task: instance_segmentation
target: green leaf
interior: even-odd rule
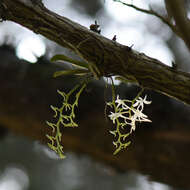
[[[73,65],[77,67],[87,68],[88,70],[88,64],[84,62],[72,59],[68,57],[63,54],[58,54],[54,56],[51,58],[52,63],[53,62],[58,61],[65,61],[69,62]]]
[[[58,77],[62,75],[66,75],[64,76],[71,75],[84,75],[90,72],[88,71],[90,70],[79,69],[75,69],[73,70],[68,70],[58,71],[53,74],[53,77]]]

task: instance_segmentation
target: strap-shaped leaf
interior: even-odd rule
[[[88,64],[84,62],[76,60],[73,59],[68,57],[63,54],[58,54],[54,56],[51,58],[52,63],[53,62],[58,61],[65,61],[69,62],[73,65],[77,67],[87,68],[88,70]]]
[[[66,70],[58,71],[53,74],[53,77],[58,77],[64,75],[64,76],[71,75],[84,75],[90,72],[88,71],[90,70],[80,69],[76,69],[72,70]]]

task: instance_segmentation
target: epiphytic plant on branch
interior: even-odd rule
[[[93,75],[90,70],[88,66],[85,62],[74,60],[62,54],[63,55],[55,55],[50,61],[66,61],[71,63],[74,67],[74,69],[55,72],[53,77],[57,77],[63,75],[80,75],[85,79],[77,85],[71,90],[67,93],[58,90],[57,92],[61,95],[63,99],[62,105],[60,108],[51,105],[51,109],[55,112],[54,118],[57,120],[55,122],[51,122],[47,121],[47,125],[52,128],[52,135],[48,134],[47,137],[50,141],[48,144],[49,147],[58,154],[61,159],[65,157],[62,144],[62,136],[61,127],[79,127],[75,119],[75,111],[78,106],[79,98],[81,94],[86,87],[88,82],[89,82],[93,79]],[[106,108],[109,107],[111,108],[111,112],[108,116],[115,126],[115,128],[109,132],[114,136],[113,144],[117,150],[114,151],[114,155],[123,149],[125,149],[130,145],[130,141],[126,138],[136,129],[136,122],[152,122],[148,119],[147,115],[143,114],[144,104],[149,104],[152,102],[146,100],[146,95],[143,99],[141,96],[143,90],[139,92],[139,94],[132,100],[123,99],[123,100],[119,98],[119,95],[115,96],[115,86],[112,78],[111,77],[112,85],[112,101],[106,103]],[[74,100],[70,97],[74,94]],[[122,132],[125,130],[126,132]]]

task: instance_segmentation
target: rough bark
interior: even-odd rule
[[[79,127],[74,129],[70,128],[64,129],[62,142],[65,151],[73,151],[80,154],[83,153],[88,155],[95,159],[121,171],[133,170],[147,175],[153,180],[174,186],[188,189],[190,188],[189,177],[190,163],[189,165],[190,155],[189,148],[190,144],[189,119],[190,110],[182,104],[177,104],[165,96],[158,96],[158,94],[146,92],[153,102],[146,111],[153,122],[149,123],[145,126],[138,126],[134,136],[131,137],[132,143],[128,149],[119,153],[119,154],[113,157],[114,146],[112,145],[113,137],[108,131],[114,127],[110,123],[105,123],[104,112],[104,104],[103,87],[96,84],[91,84],[88,88],[88,92],[82,94],[79,103],[79,110],[78,114]],[[0,51],[1,62],[0,67],[0,81],[1,85],[0,90],[0,134],[3,126],[11,131],[39,141],[47,145],[48,140],[44,135],[50,133],[49,127],[44,122],[52,119],[53,113],[50,109],[49,105],[60,105],[61,99],[56,92],[57,89],[61,89],[70,90],[76,81],[70,78],[55,79],[51,77],[54,71],[60,70],[60,67],[50,63],[38,64],[29,64],[23,61],[19,61],[14,55],[6,51]],[[122,87],[121,91],[128,96],[136,96],[137,91],[132,92],[130,88],[125,91]]]
[[[60,16],[45,8],[42,4],[38,5],[34,5],[28,0],[23,1],[19,0],[1,0],[0,7],[1,18],[4,20],[10,20],[20,24],[23,26],[28,28],[36,33],[41,34],[51,40],[73,51],[85,60],[90,66],[91,70],[95,76],[101,77],[102,76],[118,75],[137,83],[143,87],[155,90],[179,100],[187,104],[190,104],[190,74],[179,71],[167,66],[159,61],[133,50],[129,47],[117,43],[91,31],[77,23],[74,22],[65,17]],[[96,72],[94,68],[98,68],[98,72]],[[24,3],[29,2],[31,3]]]

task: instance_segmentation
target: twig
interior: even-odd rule
[[[138,7],[132,4],[121,2],[123,1],[117,0],[113,0],[116,2],[122,3],[122,4],[135,9],[136,10],[147,14],[152,15],[158,18],[164,23],[175,33],[181,37],[181,36],[179,32],[173,24],[166,18],[162,16],[155,11],[149,6],[150,10],[145,9],[141,8]]]

